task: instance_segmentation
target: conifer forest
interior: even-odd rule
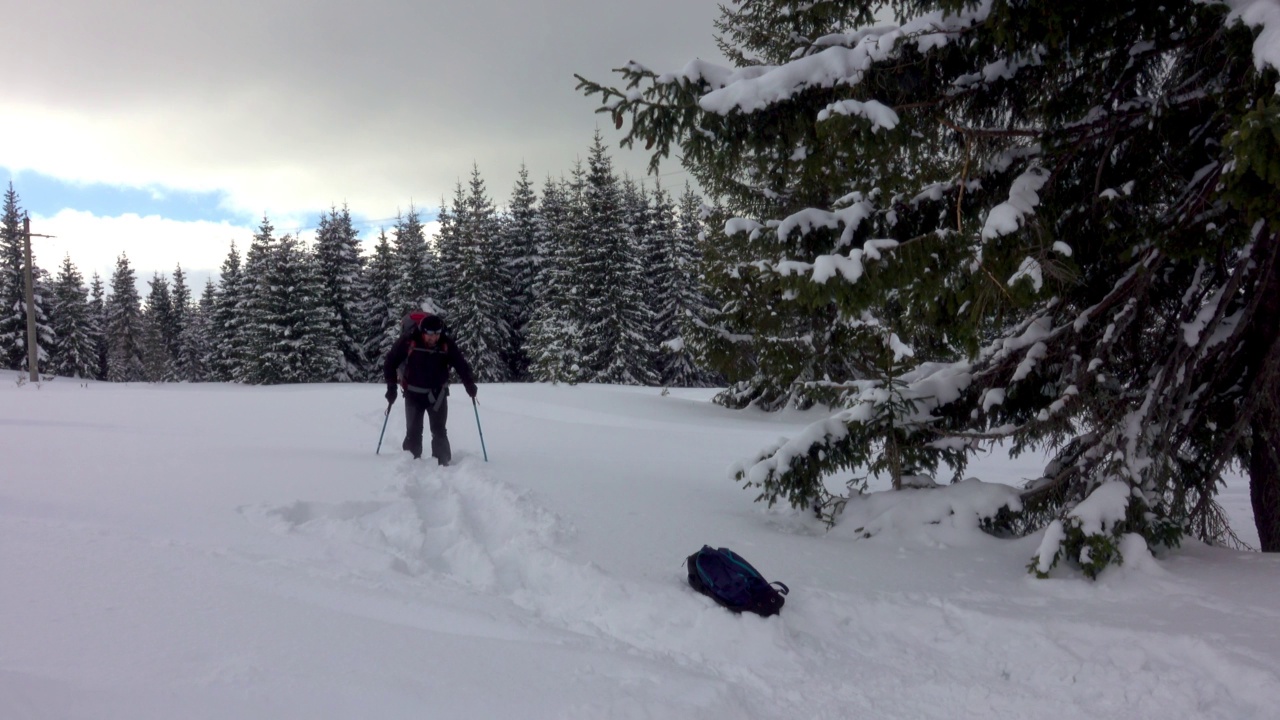
[[[703,200],[687,185],[678,197],[659,185],[618,176],[598,134],[586,159],[566,177],[544,179],[539,188],[522,167],[506,207],[499,211],[477,167],[440,208],[440,231],[429,242],[419,210],[409,207],[390,228],[362,241],[348,208],[332,208],[319,219],[314,242],[303,244],[295,234],[278,234],[265,216],[252,237],[232,241],[217,278],[201,288],[191,288],[181,266],[146,280],[145,298],[126,254],[122,252],[110,278],[84,277],[68,256],[52,275],[34,262],[40,374],[121,382],[237,382],[255,384],[381,381],[383,357],[399,334],[402,316],[423,307],[440,313],[483,382],[589,382],[682,387],[714,385],[720,377],[697,362],[683,336],[709,312],[700,277]],[[5,194],[0,239],[0,354],[7,369],[28,369],[21,199],[12,185]]]

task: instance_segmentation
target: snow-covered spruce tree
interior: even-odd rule
[[[663,250],[650,271],[657,280],[655,296],[655,321],[662,357],[660,364],[663,386],[686,387],[701,387],[716,384],[714,374],[702,368],[695,356],[692,344],[686,340],[705,320],[710,311],[707,300],[701,288],[699,241],[702,226],[699,217],[700,199],[687,184],[677,208],[667,192],[660,187],[654,193],[654,241],[662,244]]]
[[[221,266],[218,288],[209,318],[209,329],[208,380],[228,383],[242,377],[243,354],[239,329],[241,324],[240,305],[244,284],[242,279],[240,255],[233,240],[228,253]]]
[[[24,279],[23,215],[16,192],[11,182],[4,196],[3,215],[0,219],[0,367],[17,370],[21,367],[26,355],[26,329]]]
[[[623,221],[636,263],[637,276],[634,281],[636,291],[645,310],[647,321],[644,327],[646,363],[654,379],[654,384],[660,384],[663,373],[663,357],[657,317],[660,268],[666,264],[667,243],[662,242],[655,234],[656,226],[650,193],[643,183],[633,179],[625,173],[620,184],[622,200]]]
[[[18,370],[28,369],[25,263],[24,213],[20,207],[18,196],[11,182],[5,194],[0,219],[0,367]],[[53,344],[55,337],[45,314],[45,292],[39,281],[41,271],[36,261],[36,254],[34,246],[32,250],[34,308],[36,315],[37,341],[39,345],[37,362],[42,365],[47,361],[46,348]]]
[[[576,383],[580,369],[580,357],[578,350],[579,327],[573,315],[573,278],[577,277],[575,237],[572,231],[572,193],[564,179],[557,181],[548,176],[544,183],[536,230],[537,253],[541,259],[534,285],[533,310],[528,327],[527,350],[530,360],[530,376],[535,382]]]
[[[598,130],[588,157],[588,167],[583,194],[588,227],[579,251],[579,283],[585,316],[582,323],[582,380],[587,382],[638,385],[656,385],[657,379],[652,367],[648,335],[651,325],[642,290],[643,274],[637,249],[626,227],[621,187]]]
[[[364,289],[362,302],[360,306],[363,352],[368,361],[364,380],[377,382],[382,379],[382,361],[399,333],[401,311],[393,304],[393,289],[399,274],[394,252],[384,229],[380,231],[379,236],[362,277]]]
[[[712,306],[704,288],[703,265],[704,228],[702,219],[703,205],[701,198],[687,182],[678,202],[671,250],[668,254],[674,267],[673,274],[672,301],[675,337],[666,341],[666,349],[671,355],[668,360],[665,384],[677,386],[704,387],[723,385],[723,378],[704,364],[696,350],[693,340],[707,328],[707,319],[712,315]]]
[[[253,323],[253,371],[246,380],[256,384],[312,383],[331,381],[336,367],[343,359],[337,340],[337,319],[322,298],[324,290],[317,262],[294,235],[287,234],[272,243],[257,290]]]
[[[359,312],[361,277],[361,264],[358,233],[353,226],[348,208],[344,205],[340,212],[335,207],[320,219],[314,250],[324,291],[321,301],[337,319],[337,343],[343,354],[343,361],[337,369],[333,380],[343,382],[364,379],[365,353]]]
[[[439,290],[434,299],[437,305],[447,314],[453,313],[453,299],[456,289],[456,268],[461,262],[461,253],[459,229],[460,224],[465,224],[466,195],[460,179],[455,185],[455,191],[452,204],[447,204],[442,197],[437,220],[441,224],[434,238],[438,261],[438,274]]]
[[[88,300],[88,316],[89,328],[93,344],[93,352],[95,360],[93,373],[89,377],[100,380],[106,380],[108,376],[108,322],[105,286],[99,274],[95,272],[91,281]]]
[[[96,378],[98,361],[95,343],[96,323],[90,316],[89,291],[84,284],[83,277],[67,254],[54,281],[51,312],[51,326],[55,340],[50,355],[48,371],[59,376],[89,379]]]
[[[645,257],[643,261],[645,301],[650,310],[650,344],[653,349],[654,369],[660,384],[669,386],[669,370],[673,357],[668,342],[679,335],[677,314],[672,305],[675,264],[670,254],[673,249],[676,217],[673,203],[668,193],[658,184],[651,193],[646,192],[644,237]]]
[[[153,382],[167,382],[175,379],[173,372],[176,365],[176,345],[178,330],[174,322],[174,311],[173,300],[167,277],[156,272],[148,283],[150,290],[143,311],[144,324],[143,343],[143,355],[146,378]]]
[[[1140,533],[1151,544],[1175,542],[1181,533],[1220,542],[1231,534],[1213,498],[1225,467],[1236,461],[1248,470],[1263,550],[1280,550],[1280,327],[1280,202],[1276,53],[1224,5],[1211,3],[1105,4],[931,2],[895,5],[897,24],[876,24],[880,3],[741,1],[725,8],[719,28],[738,70],[693,63],[683,73],[658,75],[634,63],[619,70],[638,94],[581,81],[619,124],[631,118],[627,143],[641,138],[663,157],[678,142],[686,168],[736,216],[724,224],[724,265],[752,283],[785,289],[788,306],[814,315],[834,306],[831,323],[852,333],[860,357],[883,356],[873,341],[890,327],[914,348],[914,368],[894,377],[842,387],[846,409],[798,439],[764,453],[739,474],[769,502],[785,499],[804,508],[824,499],[824,476],[867,466],[878,438],[867,424],[891,379],[915,408],[909,439],[928,470],[944,463],[960,474],[968,451],[994,440],[1055,450],[1057,458],[1023,495],[1022,531],[1050,527],[1031,569],[1043,573],[1064,556],[1094,572],[1120,557],[1097,546],[1115,547],[1121,533]]]
[[[233,380],[251,384],[274,384],[281,373],[277,372],[276,358],[266,356],[274,346],[275,319],[271,303],[271,288],[269,284],[269,268],[274,261],[279,240],[274,237],[274,227],[265,215],[250,244],[241,272],[235,311],[234,341],[240,361],[236,365]]]
[[[172,321],[172,344],[170,349],[172,364],[169,375],[173,381],[191,381],[191,372],[187,364],[192,358],[184,346],[187,336],[186,329],[192,318],[193,308],[193,301],[190,287],[187,284],[186,274],[178,263],[175,267],[171,289]]]
[[[506,291],[506,322],[512,334],[507,359],[511,379],[517,381],[528,380],[530,360],[526,348],[530,320],[533,310],[535,281],[543,258],[538,253],[537,198],[526,167],[522,162],[503,224],[497,254],[502,264],[508,284]]]
[[[186,319],[180,332],[179,379],[189,382],[206,382],[211,380],[210,363],[213,352],[212,320],[218,306],[218,296],[216,284],[209,278],[198,303],[189,307],[186,313]]]
[[[452,210],[452,229],[449,253],[451,259],[447,271],[451,289],[448,310],[448,324],[454,337],[466,353],[479,381],[490,382],[505,382],[511,375],[506,361],[511,345],[504,304],[505,275],[497,249],[501,229],[496,210],[487,195],[485,185],[477,167],[473,166],[469,187],[461,205],[455,204]]]
[[[123,252],[119,257],[110,281],[111,293],[106,302],[108,357],[108,380],[115,382],[134,382],[147,380],[144,341],[146,331],[141,300],[136,287],[136,276],[126,256]]]
[[[401,315],[439,297],[441,292],[437,257],[428,244],[418,211],[411,205],[407,214],[399,217],[393,230],[393,243],[399,271],[393,291],[393,302]]]

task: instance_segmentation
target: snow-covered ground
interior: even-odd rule
[[[338,385],[261,388],[215,385],[18,384],[7,372],[0,377],[0,718],[125,720],[395,718],[862,718],[869,719],[1276,718],[1280,704],[1280,558],[1189,544],[1155,562],[1132,561],[1092,582],[1065,568],[1040,581],[1025,572],[1040,539],[996,540],[958,521],[923,526],[897,516],[869,540],[845,525],[830,532],[800,512],[764,508],[727,477],[727,468],[808,422],[802,413],[733,412],[709,404],[710,391],[528,385],[480,386],[480,414],[491,461],[483,461],[474,415],[463,394],[454,393],[450,427],[458,462],[445,469],[398,451],[403,424],[397,403],[380,456],[374,454],[384,409],[380,386]],[[733,548],[792,591],[780,617],[734,616],[687,588],[683,559],[704,544]],[[971,475],[1010,484],[1038,472],[1038,459],[980,459]],[[1223,494],[1243,539],[1253,539],[1246,486],[1234,482]]]

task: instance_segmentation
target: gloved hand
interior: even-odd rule
[[[478,388],[474,383],[472,383],[465,386],[466,391],[469,396],[474,399],[476,397]]]
[[[397,387],[393,384],[388,386],[385,396],[389,404],[394,402],[397,396]]]

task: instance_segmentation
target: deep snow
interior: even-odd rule
[[[0,716],[6,719],[343,718],[1032,718],[1275,718],[1280,701],[1280,558],[1192,544],[1152,561],[1134,549],[1130,561],[1091,583],[1067,567],[1040,581],[1025,573],[1041,537],[1002,541],[980,534],[959,513],[926,523],[930,495],[880,496],[831,532],[802,512],[764,507],[728,478],[728,468],[823,415],[726,411],[707,402],[713,392],[590,386],[481,385],[479,409],[491,462],[483,461],[474,415],[461,392],[453,396],[449,429],[459,461],[447,469],[412,460],[398,450],[404,420],[396,404],[380,456],[374,454],[384,409],[379,386],[82,385],[64,378],[35,386],[0,377]],[[780,617],[731,615],[686,587],[682,560],[704,543],[732,548],[793,590]],[[1006,485],[1038,474],[1040,460],[994,455],[975,462],[969,474]],[[1235,481],[1222,495],[1243,539],[1253,539],[1246,486]]]

